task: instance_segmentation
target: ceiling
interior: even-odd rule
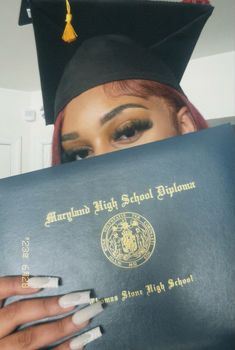
[[[30,91],[39,90],[40,88],[39,75],[37,65],[37,60],[32,25],[21,27],[17,26],[21,0],[9,0],[5,1],[1,0],[0,5],[1,20],[0,23],[1,40],[0,61],[0,87],[10,89]],[[235,0],[211,0],[211,4],[215,7],[215,11],[207,24],[193,55],[193,58],[197,58],[231,51],[235,51],[235,21],[234,17],[235,11]]]

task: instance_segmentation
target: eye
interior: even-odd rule
[[[89,147],[82,147],[78,149],[74,149],[65,151],[62,152],[62,163],[70,162],[78,160],[81,160],[86,158],[90,156],[92,151],[91,150]]]
[[[126,124],[119,128],[115,130],[113,134],[112,135],[112,139],[116,142],[124,142],[122,143],[134,141],[145,131],[151,128],[152,128],[153,124],[151,120],[145,120],[135,120],[127,122]]]

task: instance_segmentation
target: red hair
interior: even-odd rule
[[[188,109],[191,115],[197,130],[208,128],[208,124],[201,114],[187,98],[187,97],[182,94],[169,86],[154,81],[144,80],[122,80],[120,81],[116,81],[104,84],[104,90],[106,94],[112,96],[116,97],[124,95],[135,96],[143,98],[147,98],[151,96],[156,96],[165,99],[172,108],[177,112],[181,107],[186,106]],[[56,120],[54,128],[53,140],[52,149],[52,166],[56,165],[61,164],[61,132],[63,121],[63,111],[59,113],[59,114]]]
[[[61,111],[58,116],[55,122],[54,127],[53,137],[52,144],[52,166],[54,166],[60,164],[61,164],[61,133],[63,121],[63,111]]]

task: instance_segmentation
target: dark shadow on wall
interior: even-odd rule
[[[222,118],[207,120],[207,121],[210,127],[218,126],[219,125],[228,123],[232,124],[234,131],[235,133],[235,117],[224,117],[226,118]]]

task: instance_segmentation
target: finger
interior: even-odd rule
[[[74,306],[67,307],[65,308],[60,306],[59,301],[62,298],[57,296],[55,297],[39,298],[28,300],[23,300],[12,303],[0,310],[0,324],[2,325],[0,329],[0,338],[4,337],[14,331],[17,326],[33,321],[42,319],[48,317],[62,314],[70,311],[74,309]]]
[[[27,328],[21,331],[13,333],[13,334],[4,338],[0,342],[0,348],[6,350],[28,350],[37,349],[46,346],[59,340],[74,333],[79,331],[88,325],[88,321],[99,313],[103,310],[102,304],[98,302],[78,311],[71,316],[66,317],[62,319],[49,323]]]
[[[100,327],[97,327],[84,333],[83,334],[73,338],[73,339],[65,342],[59,346],[54,349],[55,350],[81,350],[85,349],[83,347],[89,343],[101,337],[102,335],[102,333]]]
[[[41,289],[37,288],[22,288],[22,276],[8,276],[6,277],[0,277],[0,301],[14,295],[25,295],[35,293],[39,291]]]
[[[44,298],[37,298],[29,300],[22,300],[9,304],[0,311],[0,323],[2,326],[0,329],[0,338],[12,332],[18,326],[35,320],[39,320],[48,317],[62,314],[69,311],[73,310],[75,305],[89,304],[91,300],[90,297],[90,291],[85,291],[81,292],[75,292],[71,293],[61,296],[50,297]]]

